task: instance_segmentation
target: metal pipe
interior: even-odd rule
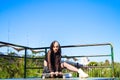
[[[26,61],[27,55],[27,48],[25,48],[25,52],[24,61],[24,78],[26,78],[26,67],[27,59]]]

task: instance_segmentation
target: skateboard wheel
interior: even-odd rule
[[[42,76],[42,79],[45,79],[45,76]]]

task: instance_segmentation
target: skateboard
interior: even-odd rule
[[[72,76],[72,74],[70,73],[64,73],[61,75],[55,76],[54,74],[54,78],[63,78],[63,79],[67,78],[71,78]],[[43,79],[47,78],[51,78],[51,74],[49,73],[43,73],[41,78]]]

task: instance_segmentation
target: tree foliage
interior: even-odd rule
[[[9,57],[5,57],[1,56],[0,57],[0,78],[23,78],[24,76],[24,58],[12,57],[10,57],[11,56],[19,56],[16,53],[12,52],[8,54],[9,56]],[[83,68],[85,72],[87,72],[88,73],[90,77],[112,77],[112,73],[111,75],[112,71],[111,68],[95,68],[96,67],[101,66],[109,66],[112,64],[107,60],[104,61],[106,62],[91,62],[87,65],[89,66],[93,66],[95,67],[94,68]],[[37,59],[35,59],[35,56],[32,56],[30,54],[28,59],[27,57],[27,67],[42,67],[43,65],[43,60],[44,56],[37,56]],[[42,73],[43,69],[44,68],[39,68],[37,69],[27,69],[27,77],[40,77]],[[115,73],[115,77],[116,77],[120,78],[120,63],[115,62],[114,65]],[[73,77],[78,76],[76,75],[78,74],[73,72]],[[70,71],[63,70],[63,72],[68,72]]]

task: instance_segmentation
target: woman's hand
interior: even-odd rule
[[[54,72],[50,72],[51,77],[53,78],[55,73]]]
[[[59,74],[59,72],[55,72],[55,75],[58,76]]]
[[[61,72],[59,72],[59,75],[63,75],[63,73]]]
[[[55,75],[58,76],[62,76],[64,74],[61,72],[55,72]]]

